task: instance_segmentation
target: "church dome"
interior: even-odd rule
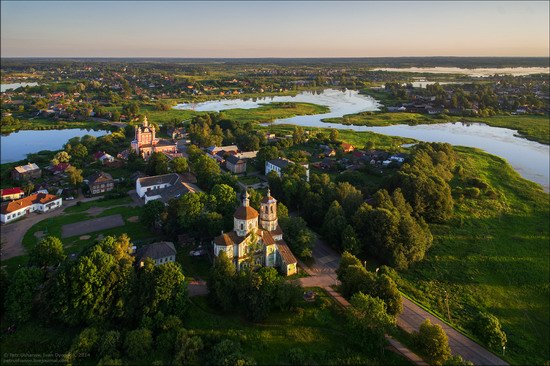
[[[235,212],[234,217],[235,218],[239,220],[251,220],[256,218],[260,215],[259,214],[255,209],[249,206],[239,206]]]

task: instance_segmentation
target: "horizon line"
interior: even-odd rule
[[[95,59],[103,59],[107,58],[114,59],[141,58],[139,59],[361,59],[384,58],[538,58],[542,59],[545,58],[550,61],[550,56],[486,56],[447,56],[435,55],[427,56],[422,56],[335,56],[295,57],[291,56],[239,57],[226,57],[220,56],[212,57],[190,56],[0,56],[0,59],[41,59],[50,58],[65,59],[69,58],[74,59],[90,58]]]

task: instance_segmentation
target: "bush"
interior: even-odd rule
[[[421,325],[418,332],[417,331],[414,335],[415,342],[421,353],[431,365],[442,365],[451,355],[451,351],[448,342],[448,338],[442,327],[436,323],[432,325],[429,319],[426,319]]]
[[[464,192],[464,196],[471,198],[477,198],[479,197],[481,193],[479,188],[473,187],[467,187],[469,188],[465,188],[463,192]]]
[[[481,312],[476,317],[472,323],[471,327],[474,333],[488,346],[494,350],[499,351],[507,344],[507,338],[505,332],[501,329],[501,325],[498,318],[490,314]]]
[[[488,188],[489,188],[489,184],[482,180],[478,178],[472,178],[471,180],[470,178],[469,184],[474,187],[481,189],[479,190],[484,190]]]
[[[139,329],[128,332],[124,344],[124,348],[127,356],[132,359],[137,360],[146,357],[150,350],[151,350],[153,341],[151,331],[146,329]]]

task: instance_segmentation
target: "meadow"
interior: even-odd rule
[[[541,364],[548,361],[550,348],[549,289],[549,218],[550,212],[549,197],[539,186],[520,177],[504,160],[475,149],[455,147],[458,152],[459,162],[465,169],[464,179],[455,178],[451,183],[453,187],[464,186],[469,178],[481,178],[492,186],[500,195],[496,200],[485,197],[475,199],[455,197],[456,205],[454,218],[445,224],[431,226],[435,243],[424,260],[401,274],[400,289],[415,300],[424,305],[449,323],[469,334],[469,324],[478,311],[486,311],[498,317],[508,337],[505,359],[513,364]],[[449,295],[450,320],[448,319],[445,302],[445,290]]]

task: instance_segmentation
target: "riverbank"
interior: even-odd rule
[[[0,128],[0,134],[8,134],[13,132],[29,130],[55,130],[72,129],[76,128],[81,129],[92,129],[97,130],[106,129],[110,129],[110,125],[107,123],[92,121],[55,121],[44,118],[35,118],[31,119],[19,120],[19,123],[15,125],[2,125]]]
[[[345,115],[339,118],[325,118],[320,121],[327,123],[338,123],[346,125],[363,126],[385,126],[405,124],[408,125],[429,124],[433,124],[453,122],[465,122],[484,123],[493,127],[499,127],[517,130],[520,136],[529,140],[538,142],[546,145],[550,145],[550,117],[542,115],[501,115],[489,117],[468,117],[456,116],[428,115],[416,113],[398,112],[362,112],[357,114]]]

